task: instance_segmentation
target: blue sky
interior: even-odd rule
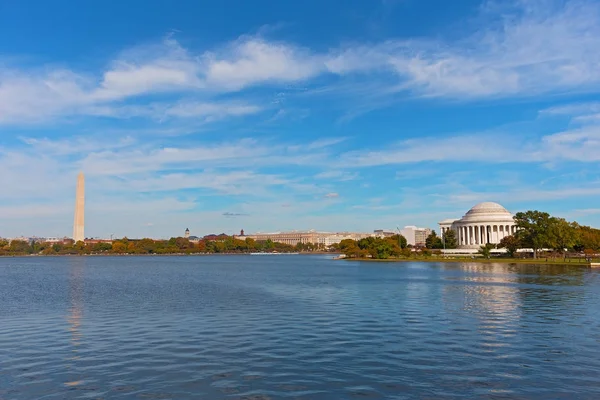
[[[0,5],[0,82],[0,236],[34,235],[61,236],[71,234],[76,175],[81,169],[86,175],[86,236],[166,237],[181,234],[187,226],[195,234],[311,229],[372,231],[411,224],[436,228],[439,220],[461,216],[478,201],[497,201],[513,212],[536,208],[586,224],[600,227],[600,2],[589,0],[519,0],[450,2],[445,0],[321,1],[225,1],[217,2],[141,0],[122,2],[23,1],[7,0]]]

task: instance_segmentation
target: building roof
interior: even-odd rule
[[[500,204],[493,202],[482,202],[473,207],[465,214],[461,220],[461,222],[478,222],[482,221],[513,222],[513,215]]]
[[[446,225],[456,223],[505,223],[509,224],[514,222],[513,215],[508,210],[498,203],[492,202],[482,202],[472,207],[460,220],[448,219],[439,222],[440,225]]]
[[[474,212],[486,212],[493,211],[508,212],[504,207],[497,203],[493,202],[483,202],[478,204],[471,208],[469,212],[473,211]]]

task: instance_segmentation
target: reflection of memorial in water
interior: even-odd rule
[[[75,364],[80,358],[79,351],[81,344],[82,334],[80,330],[83,314],[83,278],[85,260],[81,258],[70,259],[69,290],[69,297],[70,305],[67,317],[67,321],[69,325],[69,331],[71,335],[71,357],[67,358],[69,362],[68,369],[75,370]],[[81,378],[67,380],[64,385],[71,387],[79,385],[84,382]]]
[[[456,276],[450,275],[447,279],[456,281],[456,285],[446,285],[445,294],[448,298],[446,304],[450,307],[454,307],[455,311],[462,313],[466,312],[479,317],[491,318],[495,321],[511,321],[519,318],[519,303],[518,290],[516,286],[516,276],[508,270],[504,264],[489,264],[468,263],[464,264],[448,264],[443,267],[447,270],[457,270]],[[461,311],[455,308],[463,304]]]

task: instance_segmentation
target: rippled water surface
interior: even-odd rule
[[[571,399],[600,399],[600,273],[582,268],[464,264],[392,264],[333,261],[330,256],[219,256],[211,257],[0,258],[0,399],[137,399],[279,399],[431,399],[450,398]]]

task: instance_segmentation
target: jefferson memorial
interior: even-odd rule
[[[450,230],[455,232],[459,249],[477,249],[481,246],[488,243],[497,244],[506,236],[514,234],[516,230],[515,222],[511,213],[499,204],[492,202],[485,202],[477,204],[473,207],[459,220],[449,219],[439,223],[441,235]]]

